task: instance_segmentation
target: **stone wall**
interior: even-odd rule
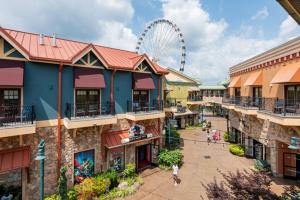
[[[92,149],[95,149],[95,173],[106,170],[106,164],[103,159],[103,152],[104,150],[102,142],[102,134],[108,131],[128,130],[135,122],[144,126],[153,126],[159,129],[159,124],[161,124],[160,131],[162,130],[162,119],[157,119],[134,122],[124,119],[119,119],[117,124],[95,127],[80,128],[76,130],[67,130],[63,125],[61,128],[61,166],[65,165],[67,169],[68,188],[73,185],[74,157],[74,153]],[[0,150],[16,148],[24,146],[30,146],[30,157],[29,180],[25,188],[27,196],[22,199],[38,199],[39,189],[39,162],[35,160],[38,145],[42,138],[45,140],[45,157],[46,155],[45,164],[45,195],[53,194],[56,190],[57,184],[57,126],[52,127],[36,128],[36,134],[24,135],[22,141],[19,136],[15,137],[0,138]],[[0,174],[0,180],[9,180],[14,183],[19,183],[21,174],[17,175],[13,172],[9,173],[4,173]],[[126,148],[126,163],[135,162],[135,145],[128,145]]]
[[[230,125],[256,140],[257,140],[266,145],[266,160],[270,163],[272,171],[277,175],[278,169],[278,165],[282,165],[278,160],[278,152],[277,150],[278,146],[278,142],[282,142],[289,145],[290,138],[294,136],[299,137],[293,127],[282,126],[282,125],[271,122],[267,119],[265,120],[259,119],[255,116],[247,115],[242,115],[240,112],[230,111],[229,114]],[[270,100],[268,103],[270,104]]]

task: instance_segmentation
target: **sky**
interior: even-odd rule
[[[112,47],[130,50],[135,50],[138,39],[148,24],[154,20],[163,18],[171,21],[179,27],[184,38],[186,49],[186,61],[184,73],[200,81],[204,84],[215,84],[227,78],[230,67],[300,35],[300,28],[296,23],[275,0],[154,0],[56,0],[9,0],[1,0],[0,26],[8,28],[51,35],[55,33],[59,37],[89,42]],[[159,62],[163,66],[179,70],[180,47],[175,39],[174,44],[170,46],[171,51],[166,51]]]

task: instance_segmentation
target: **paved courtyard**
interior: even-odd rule
[[[186,140],[184,140],[183,152],[184,156],[184,163],[178,174],[181,181],[181,183],[175,187],[171,177],[171,172],[164,171],[157,168],[143,172],[142,174],[145,183],[134,195],[127,198],[136,200],[141,199],[146,200],[154,199],[158,200],[162,199],[183,200],[207,199],[206,196],[205,191],[201,183],[206,184],[213,181],[214,177],[220,180],[221,176],[217,170],[219,169],[223,172],[230,171],[234,171],[237,169],[249,169],[253,164],[253,160],[234,156],[229,153],[227,145],[219,144],[212,144],[208,145],[206,141],[206,133],[201,131],[199,128],[194,130],[180,130],[181,138],[202,141],[203,142],[197,142]],[[213,129],[217,129],[226,130],[226,121],[221,118],[211,118]]]
[[[218,181],[222,179],[222,177],[218,171],[226,172],[253,168],[253,160],[241,157],[233,156],[228,150],[228,146],[221,144],[213,144],[208,145],[206,141],[206,133],[201,131],[202,130],[198,128],[193,130],[180,130],[181,137],[188,140],[184,140],[184,144],[182,149],[184,156],[184,163],[178,174],[181,181],[181,183],[175,187],[173,183],[170,171],[165,171],[158,168],[150,169],[143,172],[142,176],[145,183],[135,194],[124,199],[133,200],[186,200],[207,199],[205,190],[202,185],[212,182],[215,176]],[[212,122],[212,129],[216,129],[224,131],[226,130],[226,122],[224,118],[210,117],[205,117]],[[282,186],[289,184],[296,184],[290,181],[278,178],[273,184],[272,190],[280,195],[283,191]],[[200,142],[190,141],[192,140],[202,141]]]

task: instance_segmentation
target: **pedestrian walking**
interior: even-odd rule
[[[208,145],[209,145],[211,141],[211,137],[209,129],[207,129],[207,141]]]
[[[177,186],[177,182],[178,178],[177,173],[178,175],[178,169],[179,169],[177,164],[174,162],[172,168],[173,170],[172,174],[174,182],[174,185]]]

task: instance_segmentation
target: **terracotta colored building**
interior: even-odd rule
[[[126,163],[135,163],[138,171],[157,163],[157,154],[161,144],[161,135],[165,114],[163,110],[162,93],[162,76],[168,73],[165,69],[150,61],[147,55],[139,55],[133,52],[59,38],[0,28],[0,186],[14,185],[22,189],[22,199],[38,199],[39,167],[39,162],[35,160],[38,145],[41,140],[45,139],[45,191],[46,195],[55,192],[59,167],[65,165],[67,169],[68,187],[79,181],[86,176],[112,168],[119,171],[123,170]]]
[[[300,137],[300,131],[299,127],[300,123],[300,39],[299,37],[272,49],[247,60],[230,68],[230,78],[229,91],[230,97],[223,99],[222,105],[229,110],[229,116],[231,131],[231,138],[232,142],[240,143],[246,146],[246,155],[261,160],[267,160],[275,174],[281,176],[299,179],[300,175],[299,151],[288,149],[291,137]]]

